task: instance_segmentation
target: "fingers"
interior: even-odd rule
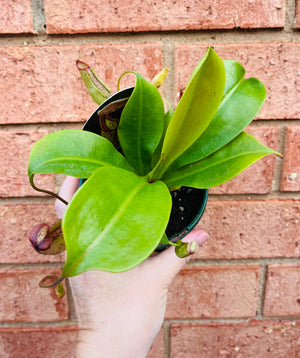
[[[78,188],[80,178],[74,178],[76,177],[67,176],[60,189],[59,194],[62,198],[69,202]],[[56,213],[59,219],[62,218],[64,213],[66,209],[66,205],[59,200],[56,200],[55,205],[55,207]]]
[[[175,248],[172,246],[167,249],[158,255],[151,258],[151,262],[149,259],[149,263],[152,267],[150,268],[155,271],[165,282],[164,283],[169,286],[173,279],[182,268],[186,262],[190,260],[191,256],[183,259],[178,257],[175,253]],[[204,231],[199,229],[195,229],[187,235],[182,241],[187,242],[196,241],[200,245],[204,243],[210,236]]]

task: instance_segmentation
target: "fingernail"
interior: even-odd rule
[[[208,240],[210,236],[208,233],[204,232],[199,236],[198,237],[200,242],[198,243],[201,244]]]

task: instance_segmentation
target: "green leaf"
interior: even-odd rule
[[[176,161],[173,165],[173,168],[182,166],[202,159],[215,152],[229,142],[239,134],[252,120],[256,116],[265,100],[266,90],[262,82],[255,78],[244,79],[245,70],[238,62],[231,60],[224,60],[226,75],[225,89],[222,100],[218,109],[214,117],[205,131],[196,141],[193,145],[184,152]]]
[[[159,244],[162,245],[160,244],[171,245],[169,244],[173,245],[171,244],[175,245],[171,242],[170,242],[166,234],[165,232],[161,239]]]
[[[121,147],[126,158],[139,175],[144,175],[150,172],[153,153],[158,145],[163,131],[164,123],[164,105],[160,94],[156,87],[147,81],[139,74],[135,72],[136,78],[136,83],[135,88],[123,110],[118,129],[118,135]]]
[[[244,80],[245,73],[245,69],[244,68],[241,64],[234,60],[223,60],[224,65],[225,69],[225,75],[226,77],[224,90],[222,99],[240,82]]]
[[[56,173],[60,173],[82,178],[87,178],[98,168],[105,165],[114,166],[129,170],[133,170],[126,160],[114,147],[108,140],[91,132],[78,130],[64,130],[49,134],[35,143],[31,151],[29,159],[28,170],[29,177],[35,174]]]
[[[213,49],[209,48],[206,54],[197,67],[197,71],[195,71],[178,105],[173,114],[166,132],[162,150],[162,157],[163,163],[157,174],[153,174],[155,178],[160,177],[159,173],[162,173],[169,165],[173,161],[195,142],[208,126],[218,107],[222,97],[225,81],[225,72],[223,62]]]
[[[159,243],[167,225],[171,209],[172,201],[168,190],[164,183],[160,182],[149,184],[144,177],[140,177],[131,172],[116,168],[103,167],[97,170],[83,185],[74,196],[66,211],[62,225],[67,251],[67,260],[63,270],[63,276],[73,276],[88,270],[99,269],[112,272],[118,272],[130,269],[137,265],[148,257]]]
[[[153,154],[151,168],[154,168],[159,161],[160,160],[161,152],[165,135],[169,122],[173,114],[173,112],[171,108],[165,113],[164,118],[164,126],[163,133],[162,133],[160,141]]]
[[[244,132],[243,132],[218,151],[206,158],[202,160],[179,168],[166,174],[162,179],[169,187],[181,185],[204,189],[217,186],[233,178],[254,162],[263,157],[270,154],[277,154],[275,151],[265,146],[252,136]]]

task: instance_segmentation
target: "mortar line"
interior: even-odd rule
[[[44,0],[31,0],[31,5],[33,20],[34,33],[37,34],[46,34],[46,21],[44,5]]]
[[[278,264],[299,264],[299,257],[272,257],[268,258],[242,258],[212,259],[191,259],[186,265],[186,267],[209,267],[214,266],[223,267],[234,266],[238,268],[240,266],[250,266]]]
[[[249,318],[188,318],[182,319],[178,318],[168,319],[164,320],[169,323],[170,329],[172,324],[201,324],[222,323],[242,323],[252,321],[253,317]]]
[[[276,158],[274,168],[272,186],[272,192],[280,192],[281,180],[283,172],[283,160],[280,159],[282,158]],[[284,157],[284,152],[286,145],[286,137],[285,139],[286,133],[286,125],[285,125],[279,128],[279,134],[278,138],[277,149],[276,150],[283,155],[283,159]]]
[[[32,196],[28,196],[26,197],[4,197],[0,198],[0,208],[2,204],[3,206],[8,205],[22,205],[41,204],[50,204],[54,205],[55,199],[50,196],[49,197],[45,196],[46,197]]]
[[[299,191],[295,192],[290,192],[272,191],[271,193],[265,194],[246,193],[244,194],[235,193],[229,194],[209,194],[208,198],[208,202],[217,201],[246,201],[253,200],[251,201],[258,200],[268,201],[275,200],[291,200],[295,201],[300,199],[300,193]]]
[[[32,263],[0,263],[0,270],[12,270],[16,271],[21,270],[19,271],[26,270],[37,270],[35,271],[42,270],[62,269],[64,265],[64,262],[60,261],[55,261],[57,262],[42,262],[36,263],[38,262]],[[30,246],[29,249],[30,251]]]
[[[60,122],[54,123],[48,122],[26,123],[4,123],[0,124],[0,130],[3,132],[8,131],[39,130],[47,130],[51,132],[56,131],[63,129],[79,129],[81,130],[84,123],[84,121],[80,122],[65,122]],[[90,113],[86,115],[90,115]]]
[[[253,321],[253,320],[261,322],[273,322],[278,324],[278,321],[282,322],[289,321],[300,321],[300,315],[295,316],[264,316],[258,319],[256,317],[244,318],[209,318],[201,319],[197,318],[181,319],[165,319],[163,324],[170,328],[172,324],[183,324],[190,325],[188,324],[202,325],[218,323],[222,324],[243,323],[247,323]],[[3,328],[48,328],[65,327],[72,326],[77,327],[79,323],[75,320],[67,319],[69,320],[55,321],[47,321],[25,322],[0,322],[0,329]],[[163,358],[169,358],[169,354],[165,357]]]
[[[238,269],[241,266],[256,266],[276,264],[299,264],[299,257],[284,258],[286,257],[273,257],[271,258],[253,258],[237,259],[233,258],[223,259],[193,259],[189,261],[186,265],[186,267],[201,267],[205,268],[214,266],[223,267],[231,267],[233,266]],[[55,262],[44,262],[22,263],[10,262],[12,263],[0,263],[0,270],[39,270],[63,268],[64,262],[62,261],[57,261]]]
[[[188,44],[199,43],[204,44],[229,43],[248,43],[267,42],[287,42],[300,40],[300,32],[295,29],[289,30],[274,28],[259,28],[257,29],[230,29],[222,30],[218,29],[182,30],[142,32],[133,32],[105,33],[88,33],[66,34],[46,34],[45,31],[38,33],[39,36],[28,34],[1,34],[0,41],[0,46],[23,46],[72,45],[96,45],[101,44],[150,43],[155,43],[165,41],[172,43],[181,43]]]
[[[75,304],[71,287],[68,277],[65,281],[66,283],[67,299],[69,311],[69,320],[79,323],[78,322],[76,314]]]
[[[68,319],[70,320],[56,321],[46,321],[26,322],[0,322],[0,329],[3,328],[52,328],[61,327],[76,326],[78,325],[76,321],[72,320]]]
[[[284,30],[286,33],[291,32],[297,28],[295,28],[296,22],[296,0],[286,0],[286,4],[285,21],[285,25]]]
[[[263,312],[265,297],[266,290],[267,276],[267,265],[265,264],[260,266],[259,276],[258,285],[258,294],[257,307],[257,311],[256,318],[261,319],[263,316]]]
[[[169,103],[173,109],[174,103],[174,87],[175,75],[174,54],[175,48],[174,44],[169,42],[164,39],[163,38],[161,42],[162,44],[162,52],[163,66],[168,68],[169,70],[168,75],[165,80],[163,86],[163,95]]]
[[[171,341],[170,332],[170,323],[166,320],[164,320],[163,327],[163,333],[164,349],[164,353],[163,357],[166,358],[170,358],[170,339]]]
[[[300,315],[296,316],[264,316],[260,318],[256,317],[257,316],[252,317],[230,318],[205,318],[201,319],[201,318],[178,319],[168,319],[164,320],[170,325],[170,328],[172,324],[183,324],[188,325],[193,324],[198,325],[215,324],[213,323],[226,324],[230,324],[235,323],[233,324],[246,323],[251,323],[253,320],[261,322],[271,322],[278,323],[278,321],[284,322],[285,321],[299,321],[300,324]]]

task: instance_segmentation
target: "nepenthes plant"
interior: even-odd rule
[[[85,179],[68,205],[61,226],[61,230],[55,237],[63,238],[67,253],[66,259],[61,278],[77,275],[85,271],[98,269],[113,272],[129,270],[150,256],[159,244],[172,244],[166,233],[172,207],[171,193],[181,187],[206,189],[217,186],[231,179],[257,160],[267,155],[278,153],[262,144],[243,130],[260,111],[266,95],[266,88],[257,78],[245,79],[245,71],[241,64],[233,60],[222,60],[211,47],[207,51],[195,69],[175,110],[169,109],[165,111],[164,101],[157,87],[135,72],[136,82],[129,96],[111,103],[98,113],[100,130],[98,134],[80,130],[64,130],[49,134],[34,145],[29,158],[28,172],[30,181],[35,188],[34,179],[35,174],[60,173]],[[90,92],[98,104],[111,95],[108,89],[88,66],[79,62],[83,78]],[[182,257],[196,250],[192,243],[189,247],[180,240],[175,244],[178,255]],[[32,237],[31,242],[41,251],[41,244],[48,234],[47,229],[44,239]],[[108,92],[104,95],[103,88]]]

